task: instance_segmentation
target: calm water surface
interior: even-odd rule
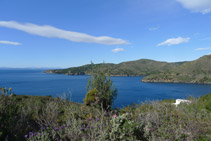
[[[8,88],[11,86],[16,94],[29,95],[39,95],[44,96],[48,95],[57,96],[62,95],[65,93],[71,93],[71,100],[75,102],[80,102],[82,103],[86,93],[86,89],[87,81],[88,76],[72,76],[52,74],[46,74],[42,72],[45,70],[17,70],[0,70],[0,87],[4,86]],[[211,93],[211,85],[191,84],[184,84],[162,83],[145,83],[141,82],[142,77],[112,77],[114,85],[118,90],[118,96],[114,104],[115,107],[120,107],[128,105],[134,103],[138,103],[151,100],[173,99],[180,98],[185,98],[189,96],[195,96],[195,97]]]

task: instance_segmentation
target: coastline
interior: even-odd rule
[[[109,75],[112,77],[143,77],[142,81],[141,79],[140,81],[146,83],[167,83],[182,84],[200,84],[211,85],[211,82],[205,83],[207,82],[190,82],[178,81],[164,80],[166,81],[158,80],[148,80],[144,79],[146,76],[147,75]],[[50,70],[42,72],[44,73],[55,74],[65,75],[76,76],[85,75],[89,76],[92,74],[78,74],[62,73],[56,73]]]
[[[55,74],[66,75],[70,75],[74,76],[81,75],[85,75],[89,76],[92,74],[85,74],[87,73],[83,74],[77,73],[79,74],[73,73],[56,73],[50,70],[42,72],[44,73]],[[144,75],[109,75],[112,77],[144,77]]]
[[[175,81],[166,81],[152,80],[144,80],[143,81],[144,77],[141,81],[145,83],[168,83],[181,84],[198,84],[211,85],[211,82],[207,83],[199,82],[189,82]]]

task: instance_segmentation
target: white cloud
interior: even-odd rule
[[[124,51],[126,51],[122,48],[116,48],[111,51],[115,53],[116,53]]]
[[[40,26],[35,24],[27,23],[22,24],[14,21],[0,21],[0,26],[4,27],[11,28],[23,31],[28,33],[45,37],[54,38],[59,38],[64,39],[75,42],[79,42],[94,43],[109,45],[115,45],[128,44],[128,42],[122,39],[119,39],[106,36],[99,36],[97,37],[93,36],[83,33],[76,32],[59,29],[55,27],[47,25]]]
[[[0,41],[0,44],[4,44],[15,45],[21,45],[21,43],[9,41]]]
[[[159,27],[151,27],[147,30],[152,31],[154,31],[159,29]]]
[[[197,51],[206,50],[210,50],[211,48],[211,47],[207,47],[209,48],[200,48],[194,49]]]
[[[183,43],[189,42],[190,38],[189,37],[185,38],[180,37],[176,38],[172,38],[165,41],[157,45],[160,46],[167,45],[168,46],[175,45]]]
[[[203,14],[206,14],[211,12],[211,0],[178,0],[176,1],[180,2],[183,6],[184,7],[192,11],[193,12],[199,12]]]

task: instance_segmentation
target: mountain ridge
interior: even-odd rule
[[[171,63],[163,61],[157,61],[149,59],[141,59],[133,61],[124,62],[117,64],[109,63],[93,64],[93,63],[77,67],[73,67],[65,69],[48,70],[46,73],[60,74],[73,75],[89,75],[98,71],[105,71],[103,72],[108,73],[112,76],[146,76],[141,80],[144,82],[162,82],[185,83],[202,83],[211,84],[211,55],[206,55],[204,56],[203,56],[198,59],[191,61],[175,62]]]
[[[203,56],[198,59],[192,61],[186,62],[181,65],[177,67],[173,70],[170,71],[172,72],[166,72],[158,74],[152,74],[145,77],[144,77],[142,81],[145,82],[165,82],[184,83],[198,83],[211,84],[211,55],[207,55]]]
[[[157,61],[149,59],[139,59],[139,60],[124,62],[123,62],[116,64],[110,63],[92,64],[88,64],[81,66],[77,67],[73,67],[65,69],[47,70],[46,73],[64,74],[69,75],[88,75],[96,71],[103,71],[108,72],[111,74],[109,75],[118,76],[134,76],[147,75],[155,73],[158,73],[170,70],[175,67],[181,64],[183,64],[183,62],[170,63],[162,61]]]

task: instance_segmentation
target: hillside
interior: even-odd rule
[[[144,78],[142,81],[147,82],[174,82],[193,83],[205,83],[210,84],[211,82],[211,55],[206,55],[196,60],[188,62],[186,62],[179,66],[173,69],[169,72],[166,72],[158,74],[152,74]]]
[[[163,82],[186,83],[202,83],[211,84],[211,55],[206,55],[196,60],[187,62],[179,62],[173,63],[163,62],[146,59],[142,59],[134,61],[123,62],[118,64],[110,64],[106,63],[98,64],[90,64],[78,67],[74,67],[66,69],[49,70],[45,72],[47,73],[61,74],[72,75],[88,75],[95,72],[100,70],[105,72],[109,72],[110,75],[115,76],[145,76],[142,81],[145,82]]]
[[[174,63],[170,63],[157,61],[146,59],[139,59],[141,60],[124,62],[117,64],[110,64],[106,63],[98,64],[90,64],[78,67],[74,67],[66,69],[49,70],[45,72],[48,73],[63,74],[70,75],[88,75],[92,73],[93,72],[101,70],[102,71],[108,72],[111,74],[109,75],[118,76],[137,76],[153,74],[164,72],[167,72],[174,69],[178,66],[184,63],[185,62]]]

